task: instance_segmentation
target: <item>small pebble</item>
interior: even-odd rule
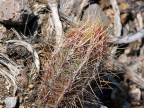
[[[3,105],[0,105],[0,108],[4,108]]]
[[[29,84],[28,87],[29,89],[33,89],[34,87],[34,85],[33,84]]]
[[[28,78],[24,75],[19,76],[17,77],[19,84],[22,88],[24,88],[28,87]]]
[[[141,98],[141,90],[139,88],[134,85],[130,85],[129,95],[131,100],[132,101],[136,102],[140,102]]]
[[[126,63],[128,59],[129,58],[125,55],[127,54],[122,54],[119,58],[118,60],[122,63]]]
[[[20,105],[19,108],[26,108],[22,105]]]
[[[128,47],[129,48],[126,48],[124,52],[125,54],[129,54],[131,51],[132,50]]]
[[[4,101],[4,102],[6,106],[6,108],[14,108],[16,105],[17,101],[17,97],[7,97]]]
[[[22,103],[23,101],[23,97],[21,95],[19,98],[19,103]]]

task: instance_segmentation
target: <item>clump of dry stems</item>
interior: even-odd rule
[[[39,98],[41,105],[47,106],[48,108],[63,107],[67,106],[68,107],[77,106],[76,102],[77,103],[79,103],[82,107],[85,102],[84,96],[87,95],[86,90],[86,89],[89,85],[90,82],[98,77],[101,71],[100,68],[104,61],[107,56],[107,52],[108,44],[107,46],[108,36],[108,28],[103,24],[97,21],[92,24],[91,24],[87,22],[76,28],[72,28],[67,31],[63,40],[63,42],[60,48],[52,53],[50,58],[47,61],[47,65],[43,68],[45,68],[45,73],[43,81],[41,86],[40,87],[40,91]]]

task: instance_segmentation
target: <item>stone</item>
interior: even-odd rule
[[[6,108],[14,108],[16,105],[17,101],[17,97],[7,97],[4,101],[4,102],[6,106]]]
[[[0,22],[5,23],[16,22],[20,22],[23,20],[23,16],[26,12],[26,14],[30,14],[32,13],[27,0],[21,0],[23,1],[19,0],[21,1],[17,0],[0,0],[0,8],[1,6],[0,11]]]

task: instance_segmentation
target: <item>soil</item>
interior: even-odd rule
[[[44,108],[44,104],[43,100],[49,102],[54,102],[48,100],[47,95],[48,87],[43,93],[42,88],[47,85],[47,80],[51,75],[46,76],[49,68],[48,67],[53,53],[55,48],[55,28],[52,19],[50,9],[47,5],[47,8],[44,3],[38,0],[29,0],[28,3],[30,5],[26,5],[27,9],[30,7],[29,16],[27,23],[25,20],[21,22],[21,20],[6,22],[1,19],[0,32],[0,108],[6,108],[5,99],[8,97],[17,97],[17,103],[13,108]],[[104,60],[104,64],[101,72],[99,72],[100,78],[95,77],[89,83],[90,87],[86,85],[85,89],[89,92],[83,97],[90,101],[90,103],[82,102],[84,108],[144,108],[144,77],[144,69],[143,71],[144,63],[144,47],[143,38],[130,43],[124,44],[120,44],[108,42],[108,50],[109,56],[106,56]],[[72,1],[66,0],[60,0],[58,10],[59,8],[60,17],[63,27],[64,34],[66,34],[69,29],[73,28],[77,28],[78,21],[82,22],[81,25],[86,23],[89,19],[91,24],[98,18],[100,18],[101,25],[105,23],[108,27],[109,34],[111,34],[113,39],[117,38],[114,34],[114,21],[115,13],[109,0],[89,0],[90,3],[86,4],[80,12],[82,0],[76,1],[77,0]],[[143,30],[144,16],[144,4],[143,0],[117,0],[118,5],[119,7],[121,23],[122,27],[120,39],[124,36],[127,36],[138,33],[139,31]],[[70,84],[74,88],[78,88],[73,92],[69,92],[65,90],[64,94],[60,96],[67,97],[60,101],[56,107],[65,107],[70,108],[70,106],[67,106],[67,100],[69,101],[68,105],[71,105],[71,96],[75,96],[75,93],[81,86],[78,85],[74,87],[68,79],[67,74],[63,77],[57,77],[54,82],[60,83],[57,81],[64,81],[63,79],[67,79],[63,82],[60,84],[66,85],[65,83]],[[24,46],[19,44],[15,42],[8,42],[11,40],[16,40],[23,41],[29,43]],[[76,98],[74,107],[81,107],[80,101]],[[38,68],[36,54],[38,54],[39,59],[40,63],[40,71]],[[73,82],[79,84],[87,84],[84,82]],[[65,88],[61,85],[60,87],[59,84],[57,88]],[[77,20],[65,20],[67,19],[75,19]],[[68,64],[66,61],[65,63],[66,67]],[[58,93],[61,93],[60,89],[58,91]],[[97,11],[99,13],[97,16]],[[54,61],[55,64],[58,63]],[[56,89],[53,87],[54,91]],[[41,95],[43,97],[41,100]],[[87,16],[90,14],[90,17]],[[70,8],[68,11],[68,7]],[[101,68],[101,64],[99,67]],[[17,72],[19,73],[17,76]],[[14,83],[16,80],[16,84]],[[10,75],[11,77],[7,76]],[[71,88],[70,86],[67,87]]]

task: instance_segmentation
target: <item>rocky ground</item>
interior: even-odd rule
[[[74,107],[79,108],[83,107],[86,108],[144,108],[144,69],[143,71],[144,63],[144,43],[143,39],[144,35],[144,0],[65,0],[60,0],[57,2],[58,6],[58,16],[61,20],[54,20],[56,12],[53,8],[53,1],[49,0],[49,2],[42,0],[23,0],[23,2],[19,0],[4,0],[0,2],[1,9],[0,10],[0,108],[46,108],[44,107],[53,108],[55,107],[68,108]],[[65,35],[65,40],[59,41],[59,36]],[[58,49],[57,44],[61,45],[61,42],[63,46]],[[92,48],[93,49],[90,54],[88,48]],[[96,47],[91,42],[98,45]]]

